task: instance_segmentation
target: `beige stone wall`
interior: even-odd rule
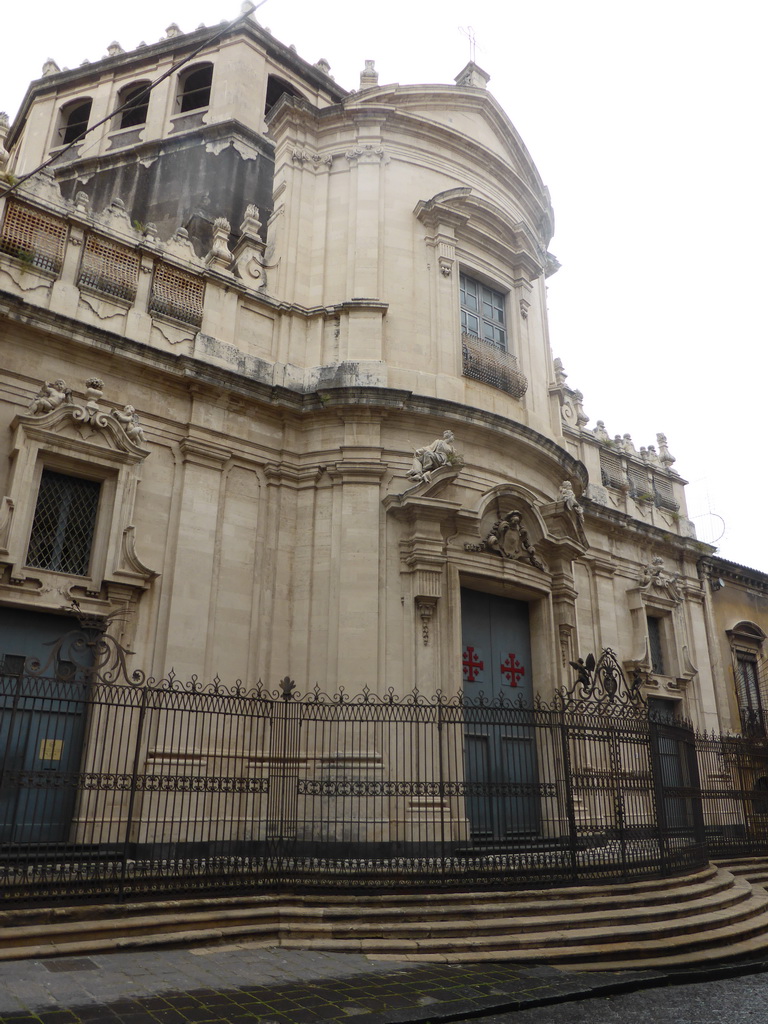
[[[88,137],[87,146],[79,146],[67,159],[79,156],[94,159],[119,147],[128,132],[131,146],[166,138],[179,128],[179,76],[201,63],[213,63],[213,76],[210,102],[202,113],[202,124],[213,125],[234,119],[250,130],[262,135],[266,127],[263,117],[268,75],[276,74],[312,103],[325,106],[330,100],[329,90],[321,85],[322,75],[309,82],[305,63],[292,54],[293,68],[279,57],[288,54],[286,46],[271,40],[253,22],[207,48],[151,90],[146,123],[139,129],[120,129],[120,117],[108,121]],[[89,124],[93,126],[121,106],[121,92],[134,83],[155,82],[217,32],[215,27],[193,32],[173,43],[178,36],[95,62],[87,67],[50,74],[33,83],[22,107],[25,124],[14,149],[10,168],[18,177],[33,169],[62,146],[60,111],[74,101],[92,99]]]
[[[64,206],[51,187],[20,196],[67,226],[61,272],[49,273],[9,254],[0,256],[6,358],[0,435],[10,447],[14,417],[25,412],[43,380],[65,379],[81,401],[86,378],[101,377],[106,407],[136,406],[149,452],[131,468],[110,456],[134,497],[131,509],[109,511],[104,576],[94,581],[21,570],[35,493],[14,491],[12,449],[0,451],[0,488],[13,500],[14,560],[7,556],[1,601],[33,610],[64,608],[72,596],[93,612],[128,611],[121,633],[146,671],[273,683],[287,673],[306,686],[458,692],[461,684],[459,591],[462,585],[530,602],[535,686],[546,695],[573,679],[569,661],[610,645],[626,667],[648,671],[647,614],[662,620],[668,671],[647,692],[676,701],[699,725],[717,727],[720,717],[704,599],[696,565],[706,549],[685,532],[683,481],[663,472],[681,503],[678,517],[601,484],[599,440],[562,411],[572,399],[557,383],[549,347],[544,296],[551,214],[548,195],[512,126],[485,90],[448,87],[385,88],[364,91],[320,113],[286,102],[269,123],[277,148],[275,207],[259,279],[236,274],[226,260],[198,260],[182,242],[144,239],[128,224]],[[506,292],[510,346],[529,385],[522,398],[463,376],[457,285],[462,269]],[[120,241],[142,256],[136,298],[124,303],[78,286],[83,243],[92,232]],[[200,327],[151,312],[150,291],[160,263],[185,271],[205,286]],[[479,549],[497,518],[519,508],[541,565]],[[420,485],[407,478],[413,452],[451,428],[463,463]],[[269,68],[268,57],[235,40],[217,56],[238,62],[240,77],[210,107],[223,116],[243,103],[242,80]],[[98,430],[70,458],[71,471],[100,458]],[[641,581],[656,557],[675,587]],[[563,479],[573,483],[585,520],[559,498]],[[158,95],[152,130],[167,132],[168,111]],[[107,110],[119,82],[106,75],[99,81]],[[142,568],[128,568],[126,528]]]

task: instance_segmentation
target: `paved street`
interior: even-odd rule
[[[672,985],[637,992],[487,1016],[465,1020],[460,1024],[764,1024],[768,1019],[768,974],[732,978],[700,984]]]
[[[170,950],[166,949],[0,963],[0,1022],[18,1024],[198,1024],[227,1021],[233,1024],[314,1024],[343,1021],[347,1024],[391,1024],[395,1021],[435,1021],[473,1014],[569,998],[614,986],[621,975],[575,975],[547,967],[522,967],[513,964],[427,965],[399,964],[359,956],[241,946]]]
[[[582,1021],[592,1024],[668,1024],[738,1024],[768,1020],[768,975],[718,978],[717,969],[706,969],[693,977],[717,978],[708,982],[682,985],[660,972],[587,974],[513,964],[399,964],[358,955],[260,948],[246,945],[207,948],[163,949],[0,963],[0,1024],[342,1024],[432,1024],[482,1020],[484,1024],[578,1024]],[[720,973],[730,975],[735,968],[726,966]]]

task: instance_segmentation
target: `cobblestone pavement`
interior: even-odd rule
[[[768,974],[731,978],[704,983],[679,985],[585,1000],[577,1002],[467,1019],[456,1024],[764,1024],[768,1017]]]
[[[663,985],[673,980],[660,972],[630,972],[587,974],[510,963],[406,965],[369,959],[361,955],[268,949],[240,945],[224,947],[139,951],[0,963],[0,1024],[340,1024],[432,1024],[483,1019],[485,1023],[514,1019],[515,1024],[537,1024],[642,1020],[660,1024],[687,1019],[702,1024],[710,1018],[646,1016],[631,1019],[616,1011],[618,992]],[[637,994],[641,1004],[665,1008],[668,989]],[[757,1017],[736,1018],[725,1014],[717,1023],[740,1020],[757,1022]]]

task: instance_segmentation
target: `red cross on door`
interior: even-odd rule
[[[525,675],[525,668],[518,660],[515,654],[509,653],[505,661],[501,664],[500,669],[502,675],[506,677],[509,683],[510,687],[517,687],[519,679]]]
[[[473,646],[467,646],[462,657],[462,663],[464,674],[464,679],[469,682],[474,682],[478,674],[484,667],[484,663],[477,654]]]

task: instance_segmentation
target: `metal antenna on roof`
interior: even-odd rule
[[[472,26],[462,27],[461,25],[458,30],[467,37],[469,44],[470,58],[470,62],[475,63],[476,53],[476,38],[474,30]]]

